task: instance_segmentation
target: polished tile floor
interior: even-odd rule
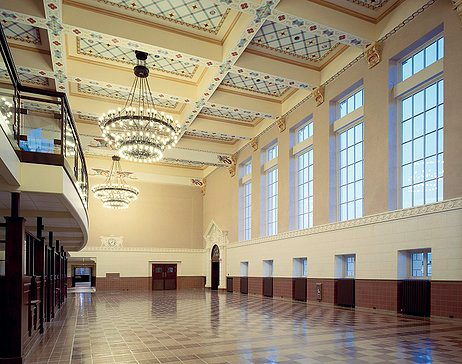
[[[423,363],[427,362],[450,363],[462,363],[462,323],[438,322],[356,311],[229,293],[221,293],[199,290],[103,293],[70,293],[68,302],[26,363],[234,363],[392,363]]]

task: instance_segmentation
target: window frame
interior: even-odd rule
[[[350,114],[361,107],[364,107],[365,102],[365,98],[364,85],[361,85],[339,99],[335,104],[335,119],[338,120],[348,116]],[[355,107],[351,112],[347,112],[345,115],[341,116],[341,104],[345,101],[349,99],[351,97],[353,97],[355,104],[356,102],[355,96],[358,92],[362,91],[362,105],[358,107]],[[347,103],[347,109],[348,107],[348,101]]]
[[[296,230],[300,230],[312,228],[314,225],[314,151],[313,144],[299,151],[294,157],[295,159],[295,199],[294,203],[295,209],[295,226]],[[308,184],[308,197],[307,195],[308,203],[308,209],[307,213],[308,217],[308,227],[300,227],[299,220],[300,216],[299,211],[299,201],[300,203],[299,194],[299,175],[300,171],[299,166],[299,157],[306,153],[312,152],[313,163],[311,164],[313,172],[311,176],[309,173],[310,166],[309,161],[309,154],[308,157],[308,164],[306,168],[308,171],[308,179],[305,184]],[[313,209],[311,212],[312,218],[312,222],[310,225],[310,220],[309,201],[311,197],[313,205]],[[313,189],[312,193],[310,198],[309,182],[312,181]]]
[[[405,55],[398,60],[398,77],[397,82],[403,82],[408,80],[423,70],[429,67],[430,65],[422,68],[421,70],[413,74],[405,79],[403,79],[403,63],[412,58],[421,51],[433,44],[435,42],[437,43],[443,37],[443,45],[445,45],[445,41],[444,39],[445,35],[444,32],[440,32],[421,45]],[[443,51],[443,57],[439,59],[437,58],[434,63],[438,62],[440,60],[444,59],[445,55]],[[424,53],[424,66],[425,64],[425,51]],[[437,56],[438,58],[438,47],[437,49]],[[414,63],[413,68],[414,70]]]
[[[239,180],[239,186],[240,190],[239,195],[240,200],[239,204],[239,225],[239,240],[244,241],[251,240],[252,228],[252,160],[250,157],[249,159],[240,164],[239,168],[241,176]],[[249,216],[247,216],[246,201],[247,194],[246,193],[246,189],[250,184],[250,224],[247,229],[247,221],[249,220]],[[248,230],[251,233],[249,238],[247,234]]]
[[[364,150],[364,117],[361,117],[355,121],[336,131],[336,186],[337,186],[336,190],[337,205],[336,209],[337,217],[337,221],[347,221],[364,217],[364,199],[365,201],[364,192],[365,187],[364,164],[365,159]],[[341,174],[340,139],[340,135],[345,132],[356,127],[358,124],[362,124],[362,178],[362,214],[360,217],[356,217],[356,212],[354,218],[342,220],[341,211],[341,186]],[[353,165],[357,163],[356,160]],[[355,198],[356,196],[356,189],[355,191]],[[354,143],[355,146],[358,143]],[[354,201],[357,201],[356,197]],[[356,211],[356,205],[355,207],[355,213]]]
[[[356,254],[345,254],[347,255],[343,255],[344,268],[343,271],[343,278],[348,279],[355,279],[356,277]],[[353,262],[354,269],[353,270],[353,275],[351,276],[348,275],[348,260],[349,258],[353,258],[354,261]]]
[[[432,268],[433,258],[433,257],[431,249],[416,249],[414,250],[409,250],[408,253],[408,267],[407,271],[408,279],[415,280],[431,280],[432,276],[432,272],[429,276],[428,274],[428,254],[431,254],[431,261],[430,265]],[[423,265],[424,271],[422,276],[414,276],[413,273],[414,269],[413,268],[413,255],[415,254],[423,254]]]
[[[277,164],[265,170],[266,186],[265,184],[266,212],[265,210],[266,219],[265,223],[266,227],[266,236],[273,236],[278,234],[278,225],[279,219],[278,210],[279,206],[278,201],[279,193],[278,189],[279,185],[279,175],[278,166]],[[269,217],[270,213],[269,202],[270,198],[269,193],[269,174],[276,171],[276,182],[273,182],[273,184],[276,184],[276,194],[270,197],[275,197],[275,208],[270,211],[276,210],[276,218],[274,222],[271,222],[271,224],[275,223],[275,228],[274,233],[270,233],[270,228],[269,230],[270,224]]]

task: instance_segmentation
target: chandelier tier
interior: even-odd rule
[[[120,156],[125,159],[138,162],[156,162],[163,158],[164,150],[175,146],[180,136],[180,124],[170,116],[156,110],[153,98],[148,81],[149,70],[146,65],[148,54],[144,52],[136,51],[137,64],[134,68],[135,78],[127,100],[123,109],[111,110],[100,118],[99,124],[106,142],[111,146],[118,150]]]
[[[107,171],[105,183],[96,185],[92,188],[95,198],[99,199],[103,202],[103,207],[117,209],[121,209],[128,208],[129,204],[135,200],[136,200],[139,194],[139,190],[136,188],[127,184],[125,180],[126,173],[123,172],[121,168],[119,156],[113,156],[111,170]]]

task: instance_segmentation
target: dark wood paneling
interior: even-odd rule
[[[349,307],[355,307],[355,279],[337,279],[335,282],[335,290],[334,294],[335,298],[335,304],[342,306]]]
[[[402,313],[417,316],[429,317],[431,312],[431,282],[428,280],[403,280],[399,286],[401,291],[399,295],[401,301],[399,304]]]
[[[227,277],[227,282],[226,286],[227,292],[233,292],[233,277]]]
[[[269,297],[273,297],[273,277],[264,277],[263,280],[263,296]]]
[[[248,294],[249,290],[248,277],[240,277],[240,293],[247,294]]]
[[[303,301],[307,301],[307,279],[302,277],[298,277],[300,278],[293,278],[293,298],[294,300]]]

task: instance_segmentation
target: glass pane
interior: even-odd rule
[[[412,76],[412,58],[410,58],[402,63],[402,80],[405,80],[411,76]]]
[[[424,68],[424,50],[423,50],[419,52],[413,57],[413,74],[417,73],[418,72]]]
[[[437,110],[438,109],[434,108],[425,113],[425,124],[426,122],[425,128],[425,132],[428,133],[434,131],[436,128],[437,121],[436,120],[437,114]]]
[[[356,109],[362,106],[363,104],[363,89],[355,94],[355,107]]]
[[[424,114],[420,114],[420,115],[416,117],[415,116],[413,120],[414,122],[413,126],[414,128],[414,138],[416,138],[422,136],[424,133]]]
[[[412,198],[412,186],[401,189],[403,190],[402,191],[402,206],[403,208],[407,208],[412,207],[413,203]]]
[[[444,106],[443,104],[439,106],[438,107],[438,117],[437,115],[438,121],[438,128],[442,128],[444,125]]]
[[[361,141],[362,141],[363,137],[363,125],[362,123],[355,126],[355,142],[357,143]]]
[[[359,199],[361,200],[357,200],[356,203],[355,218],[359,218],[363,216],[363,199]]]
[[[437,84],[435,84],[433,85],[428,87],[425,91],[425,98],[426,106],[425,104],[426,109],[429,109],[435,107],[437,104]]]
[[[340,104],[340,118],[341,118],[347,115],[347,104],[346,100],[344,101]]]
[[[424,110],[424,89],[413,96],[413,111],[414,115],[416,115],[422,113]]]
[[[402,162],[403,164],[407,164],[411,162],[412,160],[412,141],[403,144],[402,155]]]
[[[422,160],[418,161],[413,163],[413,182],[416,183],[423,182],[424,180],[424,161]]]
[[[424,155],[424,138],[422,137],[415,139],[413,143],[413,159],[416,160],[422,159]]]
[[[438,130],[438,153],[442,153],[444,149],[444,142],[443,137],[444,139],[444,134],[443,129],[439,129],[441,130]]]
[[[363,178],[363,164],[362,162],[358,162],[356,163],[355,164],[355,178],[358,180]]]
[[[435,41],[434,43],[425,48],[425,67],[427,67],[433,63],[437,60],[437,44]]]
[[[348,107],[347,112],[350,113],[355,110],[354,103],[354,97],[350,97],[349,99],[348,97],[347,103]]]
[[[403,121],[408,119],[412,117],[412,102],[413,98],[411,97],[408,98],[403,100],[402,105]]]
[[[434,179],[437,178],[437,162],[436,164],[437,159],[436,156],[432,156],[434,157],[426,158],[425,161],[425,179],[428,180]]]
[[[412,137],[412,120],[408,120],[402,123],[402,136],[403,142],[405,142],[409,141]]]
[[[414,185],[413,192],[414,190],[414,206],[424,205],[424,185],[423,183],[419,183],[421,184]]]
[[[437,182],[438,181],[434,180],[425,183],[425,202],[426,204],[431,203],[433,203],[437,201],[437,185],[436,187]]]
[[[425,138],[425,156],[431,156],[436,154],[436,132],[432,132],[434,133],[427,134]]]
[[[442,80],[438,82],[438,104],[440,104],[444,103],[444,80]]]
[[[444,57],[444,38],[440,38],[438,41],[438,59],[440,59]]]
[[[412,164],[408,164],[402,167],[402,186],[408,186],[412,184],[413,182],[412,176],[413,174],[412,168]]]

